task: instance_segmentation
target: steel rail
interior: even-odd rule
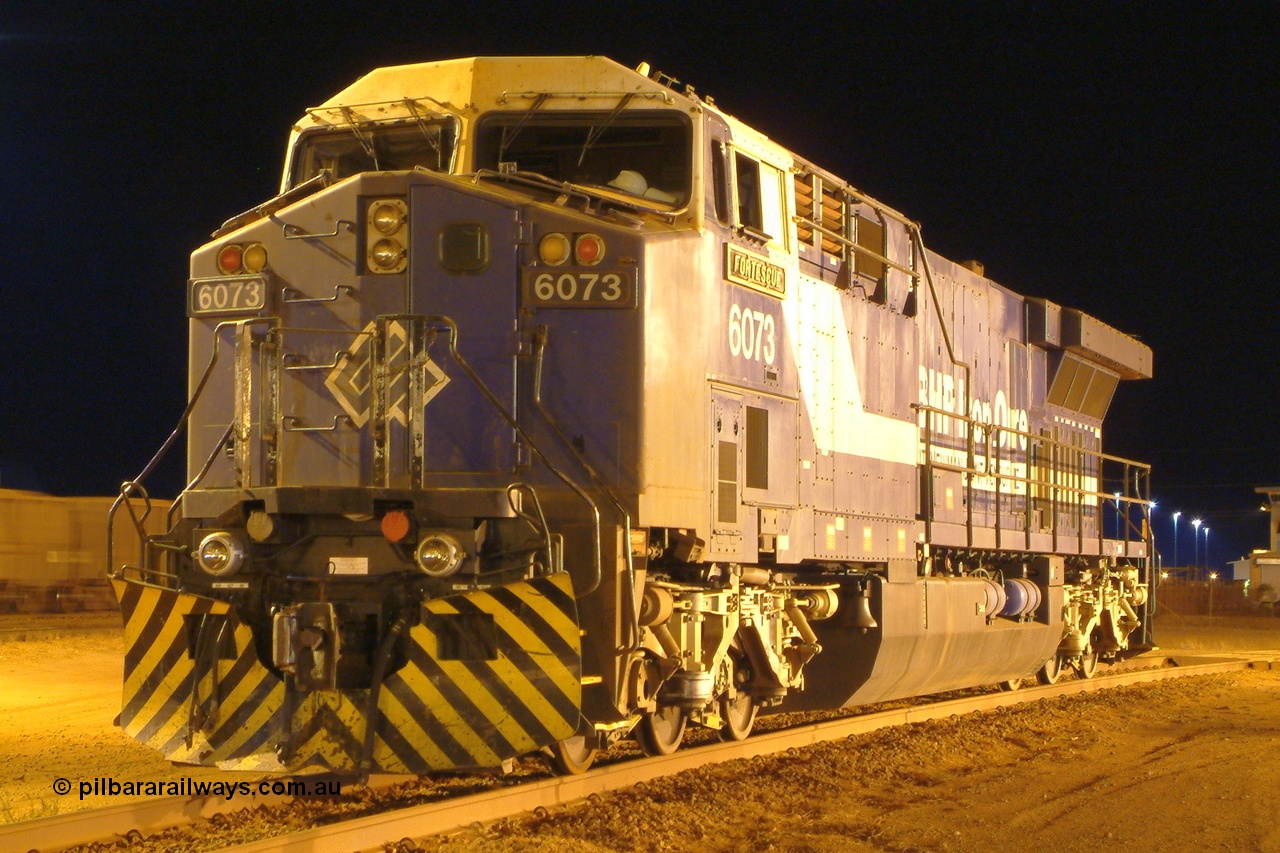
[[[688,747],[666,757],[629,761],[598,767],[579,776],[559,777],[377,814],[225,848],[224,853],[318,853],[381,849],[386,842],[441,834],[570,803],[706,765],[770,755],[895,726],[1128,685],[1257,668],[1271,668],[1271,663],[1238,658],[1164,658],[1134,659],[1092,679],[928,703],[753,735],[745,740]],[[279,805],[295,798],[285,795],[254,795],[226,799],[220,795],[162,797],[0,826],[0,850],[52,850],[156,832],[263,805]],[[375,777],[380,787],[417,777]],[[1123,671],[1139,665],[1152,668]]]

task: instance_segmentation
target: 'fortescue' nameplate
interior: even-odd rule
[[[745,252],[731,244],[726,244],[725,277],[730,281],[777,298],[784,298],[786,292],[785,271],[783,267],[751,254]]]

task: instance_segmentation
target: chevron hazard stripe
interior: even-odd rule
[[[282,770],[274,750],[283,728],[284,682],[258,662],[251,629],[238,621],[229,603],[127,580],[112,580],[124,622],[125,649],[124,688],[120,723],[126,734],[161,751],[171,761],[249,770]]]
[[[489,767],[571,736],[579,726],[581,698],[581,647],[576,608],[568,575],[560,574],[429,601],[402,643],[406,663],[385,679],[378,692],[372,758],[374,771],[426,773],[437,770]],[[121,726],[129,735],[161,751],[169,760],[241,770],[295,770],[316,766],[339,772],[359,772],[368,724],[369,689],[289,693],[285,681],[258,660],[252,632],[229,603],[129,580],[113,580],[125,625],[125,672]]]
[[[412,763],[418,757],[401,751],[408,747],[452,768],[492,767],[506,760],[572,736],[579,726],[581,699],[581,646],[575,602],[568,574],[561,573],[491,589],[433,600],[423,605],[422,623],[411,630],[408,664],[385,681],[379,703],[384,726],[404,738],[399,744],[394,734],[383,741],[414,772],[421,772]]]

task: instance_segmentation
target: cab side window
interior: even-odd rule
[[[729,187],[726,150],[724,144],[721,140],[715,139],[712,145],[712,171],[714,211],[717,220],[723,225],[730,226],[729,205]]]
[[[783,171],[771,165],[759,161],[740,152],[734,152],[737,199],[737,226],[747,235],[785,250],[789,241],[787,236],[789,232],[786,213],[786,182]]]
[[[759,233],[764,233],[760,186],[760,166],[755,160],[739,152],[735,152],[735,164],[738,210],[738,224]]]
[[[762,211],[762,231],[769,236],[770,242],[782,249],[786,249],[788,242],[787,236],[789,232],[786,215],[785,179],[782,171],[766,163],[760,163],[759,168],[760,185],[759,189]]]

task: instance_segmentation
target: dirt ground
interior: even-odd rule
[[[764,761],[728,763],[527,819],[421,843],[428,849],[583,851],[771,850],[819,853],[830,851],[1015,851],[1037,847],[1049,850],[1280,851],[1280,748],[1280,673],[1279,669],[1214,676],[1130,688],[889,730]],[[8,769],[0,779],[0,823],[119,802],[120,798],[78,798],[78,782],[100,776],[157,781],[181,778],[253,778],[215,771],[173,767],[111,726],[119,701],[121,642],[114,633],[0,643],[0,744]],[[1156,628],[1164,650],[1230,651],[1258,659],[1280,659],[1280,619],[1182,619]],[[72,781],[73,793],[59,797],[50,788],[57,777]]]
[[[951,851],[1160,851],[1164,853],[1280,850],[1280,668],[1145,685],[877,732],[844,742],[806,749],[769,761],[731,762],[536,817],[421,843],[424,849],[596,853],[603,851],[788,851],[792,853]],[[1280,659],[1280,619],[1238,618],[1184,618],[1156,628],[1163,650],[1240,653],[1261,660]]]
[[[252,774],[224,774],[216,770],[173,767],[156,753],[133,740],[112,724],[120,707],[123,670],[123,640],[118,632],[77,633],[73,629],[51,638],[32,632],[23,639],[0,643],[0,755],[4,756],[4,771],[0,776],[0,824],[119,803],[122,798],[105,796],[80,798],[78,784],[100,778],[162,782],[189,776],[194,779],[253,779]],[[71,782],[72,792],[59,796],[52,788],[57,778]]]

